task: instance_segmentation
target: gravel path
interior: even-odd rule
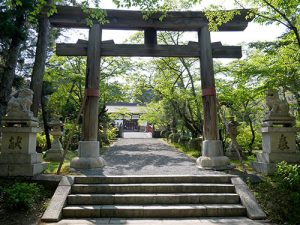
[[[195,159],[192,159],[186,156],[182,153],[168,145],[160,139],[144,138],[134,138],[131,133],[127,135],[131,138],[124,138],[120,139],[102,156],[106,162],[106,166],[102,169],[82,170],[80,172],[87,175],[179,175],[224,174],[220,172],[203,170],[196,167]]]

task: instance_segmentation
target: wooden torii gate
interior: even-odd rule
[[[104,166],[104,162],[99,156],[99,145],[97,138],[99,87],[100,61],[102,56],[125,56],[130,57],[134,56],[145,57],[193,57],[200,58],[201,70],[201,83],[203,103],[204,119],[204,140],[202,148],[202,156],[198,158],[197,163],[200,167],[212,168],[216,169],[226,167],[229,163],[228,158],[224,156],[223,151],[222,144],[218,136],[215,83],[213,67],[213,58],[240,58],[242,55],[240,46],[223,46],[221,42],[211,43],[210,34],[208,27],[208,21],[203,12],[190,11],[186,12],[168,12],[166,18],[162,21],[159,20],[160,15],[159,13],[144,21],[141,11],[119,10],[106,10],[107,14],[108,23],[100,25],[96,20],[91,28],[87,26],[86,19],[87,17],[79,7],[61,6],[57,6],[57,13],[50,17],[50,22],[53,27],[74,28],[80,28],[89,29],[89,41],[78,40],[76,44],[57,44],[56,49],[57,55],[64,56],[87,56],[87,62],[85,92],[87,99],[86,105],[84,109],[83,128],[83,140],[79,144],[79,156],[71,161],[71,167],[76,168],[95,168]],[[116,44],[112,41],[102,41],[102,29],[127,30],[140,30],[144,31],[144,45],[128,44]],[[188,45],[157,45],[157,31],[194,31],[198,32],[198,42],[189,42]],[[243,31],[247,26],[249,21],[246,17],[248,10],[240,10],[240,14],[235,16],[230,22],[225,23],[219,27],[219,31]]]

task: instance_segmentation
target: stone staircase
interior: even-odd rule
[[[231,183],[232,176],[228,175],[221,175],[199,176],[191,175],[193,176],[115,176],[107,177],[103,176],[89,177],[74,177],[74,182],[71,187],[71,190],[67,197],[66,203],[62,210],[62,218],[176,218],[199,217],[244,217],[248,214],[246,208],[241,204],[240,197],[236,192],[236,187]]]

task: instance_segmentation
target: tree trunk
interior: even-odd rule
[[[47,55],[47,49],[49,41],[49,21],[47,15],[48,14],[41,14],[38,21],[38,37],[36,49],[35,60],[32,73],[30,87],[33,91],[34,92],[33,99],[33,103],[31,107],[31,109],[35,117],[39,116],[38,115],[39,106],[41,101],[42,95],[42,86],[45,68],[45,66]],[[52,0],[48,0],[48,4],[52,4]]]
[[[14,35],[11,41],[7,56],[6,55],[5,63],[5,67],[3,71],[3,73],[1,77],[0,88],[0,125],[2,121],[2,118],[6,113],[7,104],[9,100],[15,76],[15,71],[17,64],[17,62],[21,45],[23,41],[23,38],[22,38],[20,33]],[[17,12],[15,24],[16,28],[19,32],[23,30],[24,29],[26,20],[25,13],[21,8]]]
[[[253,126],[252,120],[251,119],[249,115],[248,118],[248,119],[251,131],[252,136],[251,141],[248,145],[249,148],[248,153],[251,155],[253,151],[253,145],[255,141],[255,132]]]
[[[42,114],[43,121],[44,125],[44,130],[46,138],[47,148],[47,150],[51,148],[51,143],[49,129],[50,131],[50,128],[48,124],[49,117],[47,107],[47,103],[44,95],[41,100]]]

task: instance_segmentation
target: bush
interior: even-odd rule
[[[179,144],[183,145],[187,145],[190,139],[190,137],[185,135],[181,135],[178,141],[179,143]]]
[[[118,128],[113,127],[109,127],[108,132],[107,130],[107,135],[109,140],[113,140],[117,138],[118,132]]]
[[[290,165],[285,162],[282,162],[277,165],[277,169],[273,177],[268,177],[263,181],[257,185],[251,185],[259,202],[270,219],[274,222],[280,224],[288,224],[295,225],[300,223],[300,165]]]
[[[290,165],[283,161],[283,162],[277,164],[277,170],[274,176],[274,180],[278,183],[279,187],[285,190],[292,191],[299,191],[300,193],[300,165],[294,164],[296,165]]]
[[[188,148],[192,150],[192,149],[196,150],[201,151],[202,143],[202,138],[200,137],[196,138],[193,138],[189,140],[188,144]]]
[[[36,202],[42,198],[42,196],[43,188],[35,183],[16,183],[11,186],[4,188],[3,192],[4,192],[3,198],[4,202],[4,206],[9,209],[28,209],[32,207]]]
[[[46,135],[41,133],[37,133],[37,137],[36,141],[37,141],[36,147],[38,152],[42,152],[47,150],[47,146]],[[51,144],[53,142],[53,138],[50,134],[50,136]]]

